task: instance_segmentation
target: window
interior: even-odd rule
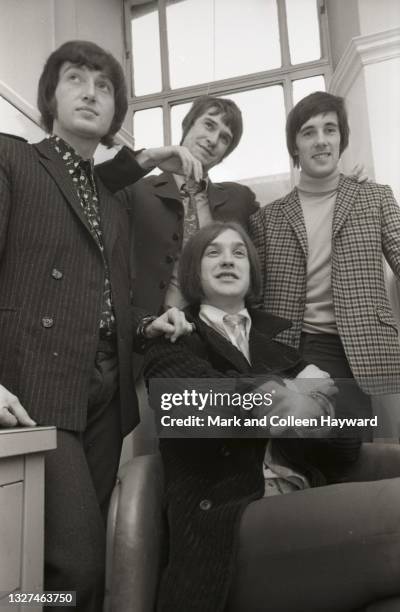
[[[260,190],[264,184],[273,192],[273,184],[279,182],[289,189],[293,178],[293,170],[286,150],[284,125],[287,113],[300,98],[317,89],[324,90],[331,74],[325,4],[322,0],[207,0],[125,0],[126,14],[127,52],[131,91],[130,109],[133,131],[137,147],[180,142],[182,120],[195,96],[207,94],[230,98],[237,102],[243,113],[244,133],[238,148],[220,165],[210,170],[213,180],[240,180]]]

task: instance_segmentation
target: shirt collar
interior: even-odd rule
[[[69,145],[65,140],[56,135],[50,135],[49,140],[54,149],[61,157],[69,169],[77,169],[81,164],[81,167],[87,166],[88,170],[90,167],[90,172],[93,172],[94,164],[93,159],[85,160],[76,152],[74,148]]]
[[[176,174],[172,174],[175,181],[179,191],[180,191],[182,187],[185,183],[185,177],[181,175]],[[202,181],[203,185],[200,191],[205,191],[208,189],[209,181],[209,177],[207,176],[202,179]]]
[[[208,304],[201,304],[199,314],[199,318],[208,325],[229,339],[229,334],[223,319],[227,313],[223,310]],[[249,339],[251,324],[251,319],[247,308],[244,308],[235,314],[245,316],[245,333],[246,339]]]

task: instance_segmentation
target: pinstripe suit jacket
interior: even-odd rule
[[[332,290],[337,327],[354,377],[366,392],[400,392],[400,349],[397,329],[385,289],[383,259],[383,254],[396,275],[400,277],[400,211],[390,187],[373,183],[358,184],[353,178],[341,176],[334,210],[332,248]],[[281,333],[278,339],[298,348],[305,309],[308,244],[305,224],[296,187],[291,193],[260,210],[250,218],[250,232],[260,254],[263,282],[263,306],[270,312],[293,321],[293,327]]]
[[[50,424],[70,430],[81,430],[85,427],[89,382],[93,369],[98,337],[104,278],[104,266],[100,250],[91,233],[73,184],[58,156],[47,141],[32,145],[10,138],[0,136],[0,382],[19,397],[22,404],[39,424]],[[128,250],[128,224],[123,210],[113,196],[98,182],[105,251],[109,264],[117,326],[123,431],[128,432],[138,420],[136,400],[131,371],[132,331],[134,323],[129,291]]]

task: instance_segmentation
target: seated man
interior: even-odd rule
[[[397,509],[400,498],[400,477],[377,482],[333,484],[336,480],[347,481],[350,468],[359,458],[358,440],[324,439],[244,437],[240,429],[246,415],[265,417],[272,423],[272,415],[295,416],[305,423],[301,434],[307,437],[307,420],[321,419],[336,391],[330,376],[310,380],[308,393],[298,376],[304,374],[305,364],[296,350],[275,340],[278,333],[290,327],[290,322],[251,307],[251,300],[257,297],[260,281],[259,266],[254,247],[242,227],[237,224],[216,222],[203,228],[189,240],[182,254],[179,273],[180,285],[188,304],[185,315],[195,323],[195,333],[172,344],[160,338],[149,345],[145,357],[145,375],[150,384],[150,399],[156,403],[159,394],[151,390],[152,383],[179,392],[195,380],[198,388],[210,389],[210,379],[250,384],[254,379],[255,389],[274,391],[272,404],[263,406],[258,403],[247,413],[237,403],[223,406],[224,414],[237,419],[237,437],[221,438],[218,424],[207,432],[207,422],[194,438],[191,425],[186,428],[187,439],[180,437],[174,428],[163,429],[160,447],[165,476],[164,506],[166,524],[165,563],[160,584],[158,612],[215,612],[224,610],[290,612],[352,611],[377,599],[400,594],[398,575],[400,564],[400,521]],[[375,464],[368,477],[387,478],[400,473],[400,452],[398,464],[380,472]],[[192,414],[190,403],[182,408],[177,401],[179,414]],[[220,413],[220,406],[213,404],[207,409],[214,417]],[[163,405],[153,403],[159,417]],[[194,410],[202,417],[208,412]],[[261,375],[264,380],[262,387],[258,387]],[[289,377],[290,386],[282,385]]]

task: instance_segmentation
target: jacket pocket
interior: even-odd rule
[[[378,305],[376,307],[376,311],[379,321],[383,324],[389,326],[395,330],[398,335],[398,329],[397,324],[393,316],[391,309],[385,306]]]

